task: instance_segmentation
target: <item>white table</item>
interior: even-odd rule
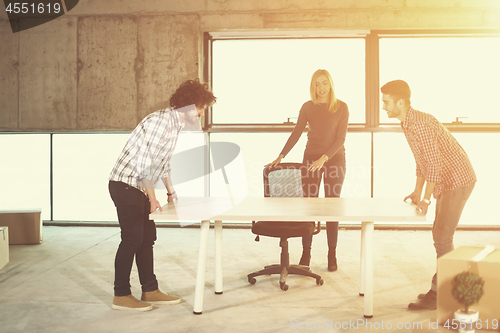
[[[223,290],[222,261],[222,221],[353,221],[362,222],[361,231],[361,261],[359,293],[364,296],[364,316],[370,319],[373,315],[373,242],[374,222],[401,221],[425,221],[425,216],[416,213],[415,206],[400,199],[374,198],[299,198],[249,197],[239,200],[232,200],[224,198],[197,197],[199,198],[181,198],[176,201],[165,205],[162,212],[158,211],[151,214],[150,218],[156,221],[201,221],[200,243],[193,313],[202,314],[206,266],[208,235],[210,221],[214,221],[215,253],[215,294],[222,294]]]

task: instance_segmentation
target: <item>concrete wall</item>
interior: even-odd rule
[[[253,0],[150,0],[146,1],[128,0],[81,0],[74,9],[62,17],[45,24],[13,34],[5,13],[0,15],[0,132],[29,131],[33,132],[131,130],[146,115],[167,102],[170,95],[180,83],[187,79],[200,77],[202,60],[201,50],[203,31],[338,30],[477,28],[500,28],[500,0]]]

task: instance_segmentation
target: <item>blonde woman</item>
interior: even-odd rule
[[[296,125],[278,158],[266,166],[277,166],[298,141],[307,124],[309,125],[308,139],[304,153],[303,160],[306,170],[303,179],[304,197],[318,197],[320,184],[323,178],[325,197],[339,197],[345,177],[346,165],[344,144],[347,131],[349,114],[347,104],[335,97],[333,79],[327,70],[319,69],[312,75],[310,90],[311,100],[302,105]],[[338,222],[326,222],[328,248],[328,271],[337,271],[336,249],[338,236]],[[299,264],[309,266],[311,255],[312,236],[302,238],[303,252]]]

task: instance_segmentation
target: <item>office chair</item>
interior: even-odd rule
[[[320,232],[320,222],[317,222],[316,228],[314,222],[294,222],[252,221],[252,232],[257,235],[256,241],[259,241],[259,235],[280,238],[281,256],[280,264],[270,265],[261,270],[248,275],[248,281],[252,284],[257,283],[255,277],[261,275],[280,274],[280,288],[285,291],[289,289],[286,280],[288,274],[304,275],[315,278],[318,285],[323,285],[323,280],[320,275],[311,272],[308,266],[294,265],[289,265],[288,238],[295,237],[299,237],[316,234]],[[266,167],[263,172],[264,184],[264,197],[303,197],[302,178],[306,171],[304,165],[300,163],[282,163],[274,167]]]

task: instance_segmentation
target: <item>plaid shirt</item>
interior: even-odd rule
[[[477,181],[476,176],[470,161],[465,151],[445,126],[438,121],[433,115],[418,111],[410,107],[406,116],[401,125],[416,162],[416,175],[420,177],[425,177],[426,182],[436,183],[433,195],[436,199],[445,191],[467,186],[471,185]]]
[[[121,181],[139,189],[145,192],[145,185],[141,183],[143,179],[152,181],[156,184],[160,177],[164,178],[170,175],[170,161],[176,145],[178,137],[183,126],[180,122],[179,115],[177,111],[168,108],[153,113],[144,118],[132,132],[110,175],[109,180],[116,181]]]

